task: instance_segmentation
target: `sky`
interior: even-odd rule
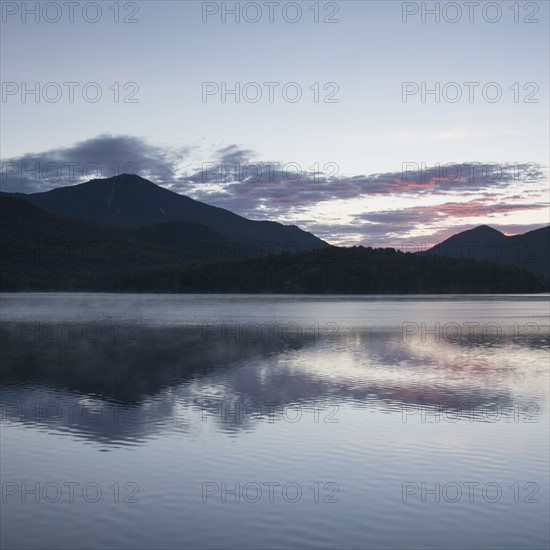
[[[486,223],[508,234],[523,233],[549,223],[548,132],[549,2],[403,2],[399,1],[201,2],[192,1],[108,2],[1,2],[1,190],[31,193],[125,172],[136,173],[174,191],[254,219],[267,219],[298,225],[333,244],[408,247],[433,244],[459,231]]]

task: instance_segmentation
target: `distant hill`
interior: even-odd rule
[[[199,224],[182,222],[171,222],[139,228],[108,227],[91,222],[54,215],[22,199],[0,194],[0,277],[2,290],[16,289],[55,288],[64,289],[79,288],[95,284],[102,280],[110,280],[118,274],[155,268],[175,266],[212,261],[224,261],[228,255],[240,250],[240,244]]]
[[[159,186],[148,180],[135,175],[124,174],[106,179],[98,179],[72,186],[57,188],[47,192],[28,194],[15,193],[10,195],[28,200],[37,206],[57,215],[83,219],[107,225],[131,227],[140,227],[167,222],[181,221],[201,224],[216,232],[245,244],[256,244],[277,252],[285,250],[292,251],[318,249],[329,245],[315,236],[293,225],[289,226],[270,221],[253,221],[226,210],[197,201]]]
[[[130,292],[309,293],[362,294],[515,293],[544,292],[549,290],[549,283],[540,276],[517,267],[466,258],[456,259],[434,254],[407,254],[391,249],[326,247],[294,253],[267,254],[259,248],[251,250],[249,246],[198,223],[173,221],[143,226],[112,226],[51,213],[21,198],[0,193],[0,291],[89,291]],[[482,231],[492,239],[507,239],[487,228]],[[254,251],[260,253],[260,259],[255,259]]]
[[[482,226],[456,234],[426,251],[417,254],[421,255],[433,255],[489,261],[512,266],[521,267],[550,279],[550,226],[537,229],[521,235],[506,236],[497,230],[486,225]]]
[[[548,292],[549,286],[539,277],[523,269],[486,262],[440,257],[429,255],[424,257],[391,249],[376,249],[360,247],[344,248],[335,247],[318,251],[285,254],[254,260],[221,265],[213,264],[192,266],[181,269],[166,269],[132,274],[126,278],[115,281],[113,290],[126,292],[227,293],[381,294],[525,293]]]

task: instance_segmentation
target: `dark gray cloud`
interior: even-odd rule
[[[217,151],[221,158],[219,158],[220,162],[227,164],[233,164],[240,163],[241,165],[248,163],[252,159],[254,154],[252,150],[248,149],[243,149],[236,145],[230,145]]]
[[[252,151],[231,146],[217,152],[213,161],[205,162],[197,170],[175,182],[173,189],[185,193],[192,193],[192,197],[251,216],[260,211],[268,211],[274,215],[287,213],[289,208],[295,209],[333,200],[349,200],[361,197],[376,196],[404,197],[454,194],[459,193],[463,196],[471,196],[496,190],[500,192],[521,185],[525,193],[540,192],[542,184],[546,183],[546,176],[536,163],[511,163],[503,164],[474,162],[450,163],[446,165],[426,166],[422,163],[403,162],[399,171],[365,175],[343,176],[339,167],[334,163],[328,163],[322,172],[313,172],[293,161],[285,163],[254,161]]]
[[[190,147],[172,148],[163,148],[152,145],[145,140],[134,136],[115,136],[104,134],[64,148],[53,149],[39,153],[30,153],[16,157],[2,159],[2,172],[1,187],[2,191],[30,193],[49,190],[57,187],[76,184],[96,178],[106,178],[122,173],[136,173],[159,184],[168,184],[176,178],[175,168],[188,154]]]
[[[348,200],[364,196],[411,196],[453,193],[474,193],[492,189],[501,189],[514,184],[537,184],[546,180],[541,168],[534,163],[496,165],[492,163],[469,162],[427,167],[422,163],[405,161],[397,171],[364,175],[344,176],[336,163],[328,163],[317,172],[302,166],[296,161],[279,162],[275,161],[254,160],[254,151],[232,144],[216,151],[212,159],[182,174],[181,165],[188,160],[193,147],[166,148],[151,144],[144,139],[133,136],[114,136],[105,134],[66,147],[4,159],[2,163],[2,190],[32,192],[76,183],[97,177],[109,177],[118,173],[133,172],[176,191],[235,210],[250,212],[256,210],[260,204],[270,211],[285,210],[291,207],[310,206],[321,202],[340,199]]]
[[[547,204],[543,202],[533,203],[524,203],[511,201],[506,203],[496,203],[491,199],[486,198],[464,202],[452,202],[439,205],[434,205],[408,208],[397,210],[380,211],[362,214],[356,218],[369,222],[387,224],[405,223],[409,225],[422,223],[426,224],[435,223],[442,219],[458,219],[472,217],[493,217],[501,214],[519,211],[546,208]]]

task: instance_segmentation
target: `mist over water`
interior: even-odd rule
[[[7,548],[530,548],[549,547],[549,429],[548,414],[550,333],[547,296],[238,296],[43,294],[5,294],[1,296],[1,476],[2,486],[0,546]]]

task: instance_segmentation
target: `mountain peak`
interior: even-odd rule
[[[110,178],[105,178],[108,179],[121,179],[131,181],[145,181],[149,183],[154,183],[142,177],[137,174],[131,173],[122,173],[117,175]]]
[[[145,185],[156,187],[160,187],[151,181],[136,174],[127,173],[123,173],[107,178],[98,178],[91,180],[86,183],[90,184],[99,182],[106,183],[119,183],[136,184],[144,186]]]
[[[469,231],[472,231],[478,233],[482,233],[490,235],[496,235],[505,236],[501,232],[487,225],[480,225]]]
[[[503,239],[507,239],[505,235],[499,231],[487,225],[481,225],[474,228],[463,231],[452,236],[432,248],[436,248],[447,243],[465,243],[469,241],[482,242],[486,243],[489,242],[499,242]]]
[[[434,254],[456,258],[466,258],[473,260],[490,261],[523,268],[546,277],[550,277],[550,264],[547,251],[550,250],[550,226],[537,229],[521,235],[507,236],[495,229],[487,225],[481,225],[454,235],[425,252],[429,254]]]

